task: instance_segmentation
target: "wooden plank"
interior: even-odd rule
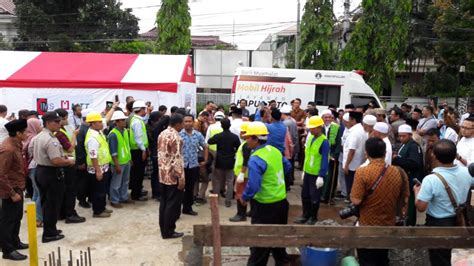
[[[211,226],[212,230],[212,234],[213,258],[213,265],[216,266],[221,266],[222,264],[221,249],[221,233],[220,229],[221,229],[219,218],[218,201],[219,194],[211,194],[209,195],[211,210],[211,220],[212,224]]]
[[[276,225],[221,225],[222,246],[290,247],[299,247],[307,245],[322,247],[357,248],[469,248],[474,248],[474,227],[468,227],[367,227],[327,226]],[[195,237],[194,242],[206,246],[211,246],[210,237],[212,233],[210,225],[194,225],[194,232],[200,232]]]

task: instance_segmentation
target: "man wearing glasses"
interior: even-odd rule
[[[457,165],[466,166],[474,162],[474,117],[472,114],[470,117],[466,118],[463,122],[461,126],[461,133],[463,137],[458,141],[457,148],[458,154],[456,163]]]

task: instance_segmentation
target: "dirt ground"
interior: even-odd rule
[[[139,265],[143,266],[166,265],[184,265],[183,258],[183,239],[163,240],[160,235],[158,221],[159,202],[150,200],[144,203],[137,203],[133,205],[129,205],[122,209],[115,209],[111,218],[102,219],[98,218],[92,218],[92,210],[77,207],[78,213],[88,219],[84,224],[65,224],[63,220],[58,223],[58,228],[62,230],[66,237],[60,241],[45,244],[41,243],[42,228],[38,228],[39,251],[40,265],[44,265],[44,261],[48,260],[48,254],[61,247],[63,266],[66,259],[64,255],[72,249],[74,258],[79,258],[79,252],[91,247],[92,265]],[[192,236],[192,228],[194,224],[210,223],[210,206],[206,204],[202,206],[195,206],[194,210],[198,212],[198,216],[182,215],[177,224],[177,231],[184,232],[186,236]],[[238,248],[236,249],[222,249],[226,265],[246,265],[246,257],[249,252],[247,248]],[[299,182],[292,189],[288,196],[291,205],[289,222],[292,222],[295,216],[299,215],[301,207]],[[453,265],[474,265],[474,250],[454,250],[453,255]],[[337,218],[338,209],[344,204],[340,203],[338,207],[322,206],[320,211],[319,220],[334,219],[338,222],[343,222]],[[236,211],[235,202],[231,208],[225,208],[223,199],[219,202],[220,218],[222,224],[229,224],[228,218],[234,215]],[[26,213],[22,221],[20,237],[24,242],[28,242],[27,236]],[[7,266],[27,265],[29,262],[12,262],[0,259],[0,265]],[[145,187],[149,189],[150,181],[145,179]],[[210,249],[204,249],[205,255],[213,253]],[[297,249],[290,249],[289,253],[294,253]]]

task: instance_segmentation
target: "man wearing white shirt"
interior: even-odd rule
[[[349,199],[352,186],[356,169],[361,165],[362,165],[365,160],[364,148],[365,142],[368,138],[367,134],[364,129],[361,123],[363,114],[358,112],[349,112],[349,120],[348,124],[351,125],[350,131],[346,141],[343,147],[343,161],[346,186]]]
[[[242,122],[243,122],[242,117],[242,109],[240,108],[235,108],[232,112],[232,117],[230,131],[234,134],[238,136],[241,142],[243,141],[240,137],[240,130]]]
[[[457,149],[458,155],[455,164],[463,166],[467,166],[474,162],[474,116],[469,116],[471,117],[466,118],[461,126],[461,133],[463,137],[460,140],[457,145]]]
[[[6,128],[5,129],[5,124],[9,122],[5,117],[7,116],[8,109],[7,108],[5,105],[0,105],[0,143],[2,143],[7,137],[8,139],[8,132]]]
[[[381,139],[385,142],[386,146],[385,162],[387,165],[391,165],[392,161],[392,145],[388,137],[389,129],[389,128],[388,124],[381,122],[377,122],[374,127],[373,136]]]
[[[369,137],[372,133],[374,129],[374,125],[377,123],[377,119],[375,116],[371,115],[365,115],[363,119],[363,128],[367,133]]]
[[[474,103],[471,103],[468,107],[467,112],[461,116],[460,123],[461,126],[466,118],[467,119],[470,116],[474,114]]]

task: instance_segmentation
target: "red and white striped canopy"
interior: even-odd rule
[[[195,83],[195,78],[190,58],[186,55],[152,55],[97,53],[69,53],[47,52],[32,52],[0,51],[0,87],[17,88],[106,88],[177,92],[178,83]]]

